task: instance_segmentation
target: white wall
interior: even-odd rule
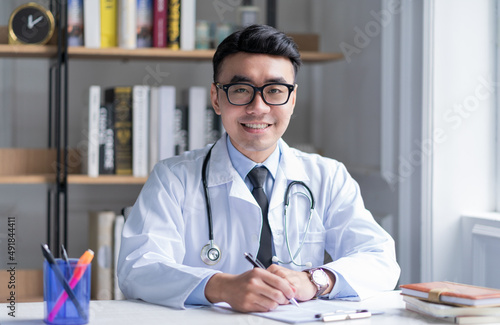
[[[426,279],[461,281],[462,252],[461,217],[465,211],[494,211],[495,128],[494,83],[494,49],[495,43],[493,21],[495,11],[493,1],[440,0],[432,1],[434,13],[434,39],[432,53],[434,57],[431,79],[433,92],[431,112],[434,153],[431,162],[433,170],[431,188],[432,192],[431,213],[431,229],[432,255],[427,257],[426,263],[430,264],[430,274],[425,274]]]
[[[320,91],[323,107],[314,125],[319,126],[313,135],[314,143],[322,149],[326,155],[344,162],[352,175],[359,183],[367,207],[396,240],[398,260],[402,268],[401,283],[415,282],[420,280],[420,191],[421,125],[422,121],[421,102],[423,6],[421,2],[409,1],[385,1],[314,2],[318,5],[314,13],[316,21],[323,22],[316,27],[321,34],[323,51],[343,51],[347,59],[334,65],[329,65],[321,69],[323,86]]]

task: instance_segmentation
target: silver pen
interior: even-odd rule
[[[248,253],[245,252],[245,258],[255,267],[263,269],[266,269],[262,263],[256,258],[254,258],[252,254]],[[288,300],[290,301],[289,302],[293,304],[297,307],[299,307],[299,305],[295,299],[296,298],[292,298]]]

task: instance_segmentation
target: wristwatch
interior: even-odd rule
[[[313,284],[317,287],[317,292],[314,297],[316,298],[322,295],[323,292],[328,288],[329,284],[329,278],[326,272],[321,268],[314,268],[310,269],[304,270],[310,274],[310,279]]]

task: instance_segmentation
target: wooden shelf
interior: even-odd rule
[[[68,47],[68,56],[72,59],[107,59],[138,60],[174,60],[211,61],[215,50],[195,50],[191,51],[173,50],[162,48],[143,48],[133,49],[111,48],[99,48],[95,49],[82,47]],[[304,62],[326,62],[340,60],[344,57],[341,53],[301,52],[302,58]]]
[[[16,267],[15,279],[16,278],[15,284],[16,302],[32,302],[43,301],[43,269],[23,269]],[[0,273],[0,283],[5,284],[9,283],[10,279],[10,273],[3,270]],[[0,290],[0,301],[5,302],[10,296],[10,290]]]
[[[104,175],[97,177],[90,177],[86,175],[78,174],[72,174],[67,177],[68,184],[94,185],[141,185],[145,183],[148,177],[119,176],[121,175]]]
[[[55,183],[55,174],[40,174],[38,175],[10,175],[8,176],[4,175],[0,175],[0,184],[42,184]]]
[[[55,165],[57,154],[55,149],[21,148],[0,148],[0,184],[32,184],[55,183]]]
[[[121,176],[117,175],[110,175],[95,177],[90,177],[86,175],[76,174],[69,174],[67,180],[68,184],[79,185],[142,185],[146,182],[147,178],[145,177]],[[36,175],[32,175],[0,175],[0,184],[46,184],[55,183],[55,174],[42,174]]]
[[[152,48],[141,48],[132,50],[119,48],[101,48],[97,49],[81,47],[68,47],[68,56],[72,59],[91,59],[100,60],[104,59],[113,60],[119,59],[124,60],[172,60],[195,61],[211,61],[215,50],[199,50],[187,51]],[[53,45],[18,45],[0,44],[0,57],[23,58],[50,58],[57,56],[57,47]],[[332,53],[312,52],[306,51],[301,53],[303,62],[314,62],[318,63],[342,60],[344,56],[340,53]]]
[[[135,49],[111,48],[97,48],[75,47],[68,47],[68,55],[70,59],[94,59],[98,60],[105,59],[141,60],[193,60],[210,60],[214,53],[214,50],[197,50],[189,51],[173,50],[162,48],[139,48]]]
[[[344,58],[342,53],[335,53],[313,52],[307,52],[303,51],[305,52],[301,52],[301,57],[304,62],[312,62],[310,63],[317,62],[315,63],[327,62],[343,60],[343,58]]]
[[[142,185],[146,182],[147,178],[145,177],[121,176],[117,175],[110,175],[95,177],[90,177],[86,175],[74,174],[69,174],[67,180],[68,184],[81,185]],[[38,175],[18,175],[0,176],[0,184],[46,184],[55,183],[55,174],[40,174]]]
[[[0,44],[0,57],[23,58],[49,58],[57,56],[57,46],[51,45],[18,45]]]

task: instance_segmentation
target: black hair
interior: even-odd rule
[[[229,55],[241,52],[275,55],[289,58],[293,66],[295,77],[301,64],[300,54],[296,44],[293,39],[282,32],[270,26],[264,25],[252,25],[241,30],[236,31],[230,35],[220,43],[213,57],[213,76],[214,82],[217,82],[220,67],[224,59]]]

